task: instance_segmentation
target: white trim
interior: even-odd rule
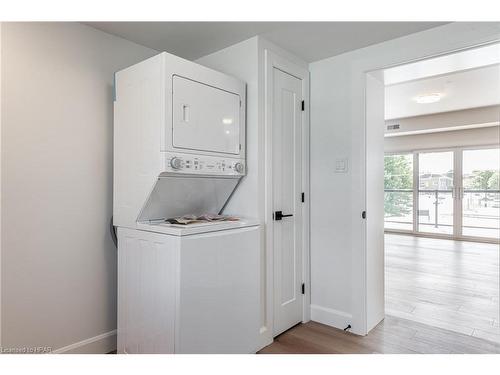
[[[366,324],[367,312],[366,300],[368,288],[366,282],[367,269],[366,264],[367,255],[366,230],[366,224],[355,219],[358,213],[366,209],[366,162],[365,158],[367,145],[366,135],[367,131],[366,112],[366,78],[367,74],[397,66],[447,55],[456,52],[468,50],[492,43],[499,43],[498,28],[481,30],[472,28],[465,23],[461,24],[457,23],[443,26],[432,31],[426,31],[408,36],[404,38],[406,43],[410,43],[421,35],[425,35],[428,41],[435,37],[435,33],[448,29],[455,35],[453,42],[448,41],[432,43],[387,57],[380,58],[373,53],[364,59],[355,60],[351,66],[351,71],[354,76],[351,85],[362,84],[364,98],[363,107],[358,108],[364,112],[358,118],[353,111],[354,120],[360,120],[360,128],[353,128],[351,139],[353,150],[360,146],[359,155],[352,154],[353,164],[359,162],[360,173],[356,182],[360,188],[359,201],[353,204],[354,217],[352,217],[353,233],[361,233],[360,237],[352,236],[353,252],[353,270],[352,274],[353,316],[353,332],[363,335],[368,333]],[[385,42],[384,46],[397,45],[403,38]],[[373,48],[375,53],[377,46],[366,48]]]
[[[453,150],[453,190],[452,196],[453,202],[453,211],[452,216],[453,222],[453,226],[452,230],[453,238],[457,238],[462,237],[462,233],[463,213],[463,197],[460,195],[463,190],[463,170],[462,166],[463,158],[463,152],[461,148],[457,148]]]
[[[303,191],[306,197],[303,207],[303,244],[302,253],[303,281],[306,286],[303,301],[303,314],[302,322],[310,321],[310,297],[311,293],[310,278],[310,238],[309,234],[310,224],[309,154],[309,71],[305,68],[276,53],[264,45],[264,93],[265,99],[264,103],[265,165],[265,214],[264,218],[266,225],[266,264],[267,296],[266,301],[267,305],[266,314],[267,328],[270,333],[274,332],[273,321],[274,316],[273,309],[274,304],[273,281],[274,272],[273,255],[273,238],[272,199],[273,195],[272,176],[272,128],[269,124],[272,124],[272,94],[273,90],[272,69],[277,68],[302,80],[303,99],[306,103],[302,118],[303,130],[302,137],[303,147],[302,176]]]
[[[405,154],[416,153],[435,152],[448,151],[452,151],[458,148],[464,150],[484,149],[493,148],[498,148],[500,145],[500,143],[493,144],[491,143],[486,143],[488,144],[468,145],[465,146],[459,145],[451,147],[420,148],[411,148],[410,150],[406,148],[399,150],[392,150],[384,153],[384,155],[392,155]]]
[[[0,21],[0,347],[2,347],[2,282],[1,284],[2,278],[2,271],[1,273],[2,266],[2,214],[1,199],[2,193],[1,166],[2,164],[1,159],[2,151],[1,153],[2,135],[2,125],[1,121],[2,105],[1,106],[2,100],[2,95],[1,91],[2,83],[1,85],[2,57],[2,52],[1,54],[2,49],[1,45],[2,37],[2,27],[3,23]]]
[[[327,308],[320,306],[311,304],[311,320],[320,323],[335,327],[342,330],[346,328],[350,323],[351,325],[352,315],[346,312],[338,310]]]
[[[460,130],[464,130],[482,128],[500,126],[499,120],[494,122],[480,123],[478,124],[462,125],[447,127],[436,128],[417,130],[409,131],[393,132],[384,134],[385,138],[402,136],[423,134],[427,134],[444,132]]]
[[[303,131],[302,138],[303,146],[302,153],[303,161],[302,166],[303,190],[305,197],[303,204],[303,210],[302,214],[303,224],[303,258],[302,262],[303,270],[303,280],[305,283],[305,291],[303,309],[303,322],[308,322],[311,318],[311,293],[310,238],[310,150],[310,73],[306,70],[306,77],[303,82],[303,90],[305,105],[303,115]]]
[[[116,342],[117,330],[113,330],[69,345],[52,351],[53,354],[105,354],[117,349],[116,348]]]
[[[444,234],[434,233],[427,233],[417,232],[413,233],[412,231],[406,230],[389,229],[385,229],[383,233],[388,234],[401,235],[418,237],[435,239],[439,239],[455,241],[473,242],[480,243],[496,244],[500,244],[500,239],[498,240],[493,239],[489,238],[478,237],[466,236],[462,236],[457,238],[453,238],[452,236]]]
[[[412,228],[413,232],[417,232],[418,226],[419,217],[418,213],[419,201],[420,198],[419,193],[419,178],[418,174],[419,166],[419,160],[418,153],[414,152],[412,154],[413,158],[412,175],[413,187],[412,185],[413,191],[413,205],[412,209],[413,213],[413,223]],[[414,209],[415,206],[418,209]]]

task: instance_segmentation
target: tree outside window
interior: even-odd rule
[[[412,212],[413,200],[412,194],[413,182],[412,172],[413,166],[411,154],[402,154],[398,155],[386,155],[384,159],[384,186],[387,191],[386,191],[384,203],[385,215],[391,217],[400,217],[405,216]],[[409,190],[408,192],[402,191],[389,191],[392,190]]]

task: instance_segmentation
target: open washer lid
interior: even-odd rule
[[[160,220],[191,214],[198,215],[209,213],[220,213],[240,180],[240,176],[226,175],[217,175],[191,174],[165,172],[160,175],[141,212],[138,218],[138,222],[144,222]]]

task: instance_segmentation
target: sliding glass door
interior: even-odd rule
[[[500,238],[500,199],[499,180],[500,156],[498,148],[484,149],[464,150],[462,164],[462,188],[460,195],[462,206],[462,212],[461,223],[463,236],[494,238]]]
[[[498,147],[472,149],[458,148],[451,150],[435,150],[385,155],[385,230],[426,234],[454,238],[461,238],[499,240],[500,234],[500,188],[499,183],[500,153]]]
[[[427,233],[453,234],[454,222],[454,155],[453,151],[447,151],[445,152],[427,152],[418,154],[418,224],[417,231]]]

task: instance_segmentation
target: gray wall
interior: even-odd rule
[[[399,135],[406,135],[437,131],[451,131],[460,129],[486,127],[489,126],[498,126],[500,121],[500,104],[494,106],[478,107],[461,110],[424,115],[390,120],[386,120],[386,126],[398,124],[400,128],[395,130],[386,130],[384,134]]]
[[[386,137],[384,141],[384,152],[390,152],[407,151],[431,149],[458,147],[478,146],[499,144],[500,140],[500,129],[498,125],[490,127],[452,131],[424,134],[409,135],[405,136]]]
[[[110,332],[107,342],[103,344],[98,341],[91,345],[94,351],[105,351],[112,342],[116,321],[116,250],[107,231],[112,210],[112,98],[113,72],[153,55],[155,51],[76,23],[4,23],[2,33],[2,99],[1,229],[2,347],[47,346],[57,349]]]
[[[384,140],[384,152],[391,152],[421,150],[435,148],[463,147],[489,145],[500,143],[499,135],[500,106],[488,106],[441,113],[390,120],[386,121],[386,125],[399,124],[401,129],[393,131],[386,131],[386,136]],[[393,135],[387,137],[387,133]],[[418,134],[411,134],[413,132]]]

